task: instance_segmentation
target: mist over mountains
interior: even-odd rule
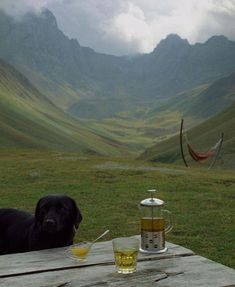
[[[197,86],[210,83],[235,71],[235,42],[229,40],[223,36],[215,36],[202,44],[190,45],[187,40],[181,39],[178,35],[172,34],[162,40],[152,53],[137,55],[133,57],[119,57],[97,53],[92,49],[80,46],[77,40],[70,39],[59,30],[54,16],[48,9],[39,16],[30,13],[23,17],[21,21],[17,21],[0,11],[0,57],[12,64],[20,71],[29,78],[32,83],[60,108],[76,117],[87,118],[104,118],[113,116],[120,112],[134,110],[140,107],[151,107],[163,100],[169,99],[177,94],[191,89]]]

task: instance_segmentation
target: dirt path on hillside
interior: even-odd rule
[[[163,167],[157,167],[144,165],[140,165],[136,166],[128,164],[123,163],[119,163],[110,161],[104,163],[96,165],[95,168],[100,169],[107,170],[114,169],[127,170],[146,171],[157,171],[168,174],[184,174],[188,171],[183,170]]]

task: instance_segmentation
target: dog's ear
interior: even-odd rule
[[[37,203],[35,211],[35,221],[36,225],[40,225],[41,221],[41,218],[40,207],[42,199],[40,199]]]
[[[74,221],[73,222],[76,229],[78,229],[79,225],[82,220],[82,215],[78,206],[74,200],[72,199],[73,204],[74,208],[74,218],[73,216]]]

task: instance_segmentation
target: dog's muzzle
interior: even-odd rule
[[[57,224],[55,220],[53,219],[45,219],[43,223],[43,229],[45,232],[52,233],[57,231]]]

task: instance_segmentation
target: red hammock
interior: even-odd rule
[[[191,145],[189,144],[187,144],[188,150],[192,158],[196,161],[202,163],[207,160],[214,154],[215,150],[214,148],[209,149],[207,152],[198,152],[194,151]]]
[[[215,163],[217,159],[221,149],[223,141],[223,138],[224,136],[222,132],[221,137],[216,144],[212,147],[206,152],[198,152],[194,150],[189,142],[187,137],[187,133],[184,133],[189,153],[194,160],[200,163],[202,163],[208,160],[209,158],[214,157],[214,158],[209,167],[208,166],[209,170]],[[183,148],[183,125],[184,119],[181,120],[180,135],[180,141],[181,155],[185,165],[186,166],[188,167],[188,165],[185,158]]]
[[[214,155],[217,149],[221,144],[222,142],[222,138],[220,138],[218,142],[206,152],[199,152],[195,151],[189,143],[186,135],[187,145],[189,153],[194,160],[200,163],[202,163],[209,159],[210,157]]]

